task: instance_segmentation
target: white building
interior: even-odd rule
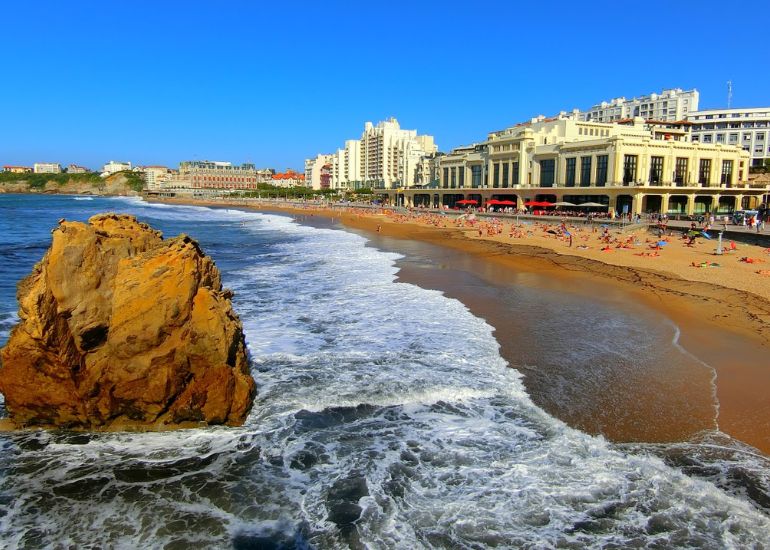
[[[88,168],[74,164],[70,164],[67,168],[67,173],[72,174],[73,174],[87,173],[91,171]]]
[[[344,149],[338,149],[335,153],[326,155],[322,154],[305,161],[306,183],[313,188],[356,189],[364,187],[381,188],[410,187],[420,183],[425,177],[425,166],[423,159],[436,153],[437,149],[432,136],[418,135],[416,130],[402,130],[394,117],[374,125],[370,122],[366,123],[360,140],[346,140]],[[327,187],[325,178],[328,174],[331,177]]]
[[[770,161],[770,107],[753,108],[714,109],[691,112],[688,116],[688,121],[692,122],[691,132],[693,141],[698,141],[705,144],[726,144],[740,147],[751,155],[751,166],[761,166]]]
[[[34,173],[61,173],[61,167],[59,163],[34,163],[33,168]]]
[[[617,98],[595,105],[588,110],[578,113],[581,120],[596,122],[610,122],[641,117],[646,120],[669,121],[678,121],[685,120],[688,114],[698,109],[699,93],[696,89],[685,91],[680,88],[663,90],[660,94],[653,93],[649,95],[627,99],[623,97]]]
[[[128,171],[132,170],[132,166],[130,162],[121,162],[111,160],[103,166],[102,177],[105,177],[118,172],[124,171]]]

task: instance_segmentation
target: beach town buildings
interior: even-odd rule
[[[325,188],[327,178],[329,189],[353,189],[364,188],[387,189],[411,186],[425,179],[427,169],[423,159],[438,152],[432,136],[418,134],[416,130],[403,130],[395,117],[375,124],[365,122],[364,130],[359,140],[347,140],[343,149],[338,149],[334,154],[322,154],[305,161],[305,174],[308,185],[315,189]]]
[[[641,117],[647,120],[670,121],[678,121],[685,120],[689,113],[698,109],[699,93],[696,89],[686,91],[680,88],[665,89],[664,91],[630,99],[623,97],[612,99],[595,105],[586,111],[578,111],[577,114],[581,121],[612,122],[637,117]]]
[[[3,165],[3,171],[7,173],[15,173],[19,174],[28,173],[33,173],[33,167],[18,166],[12,165]]]
[[[56,174],[62,172],[61,165],[58,163],[34,163],[33,168],[34,173]]]
[[[691,132],[693,141],[705,144],[725,144],[742,148],[750,154],[752,166],[763,166],[770,165],[770,107],[751,108],[713,109],[695,111],[688,114],[687,120],[692,123]]]
[[[305,185],[305,175],[287,168],[286,172],[272,174],[271,179],[271,184],[278,187],[282,187],[291,188]]]
[[[451,206],[463,198],[477,201],[480,206],[492,199],[510,200],[521,209],[527,201],[567,202],[577,204],[593,202],[619,213],[657,212],[674,214],[725,213],[756,206],[769,191],[765,188],[754,188],[748,182],[749,152],[727,144],[705,143],[690,140],[690,123],[683,121],[650,121],[637,117],[613,123],[602,123],[582,120],[580,115],[563,113],[553,118],[540,117],[490,134],[484,143],[458,148],[439,158],[439,186],[434,189],[402,189],[383,192],[393,203],[410,205]]]
[[[78,174],[91,172],[88,168],[74,164],[69,164],[66,170],[67,173],[72,174]]]
[[[144,166],[141,170],[148,190],[157,190],[162,189],[169,180],[171,175],[168,167],[157,165],[153,165],[149,166]]]

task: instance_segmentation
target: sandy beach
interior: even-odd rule
[[[765,391],[770,385],[769,359],[770,343],[770,253],[764,248],[735,242],[735,249],[720,256],[714,255],[715,241],[700,238],[688,246],[677,231],[660,238],[644,229],[628,232],[584,225],[562,224],[558,218],[518,225],[507,219],[501,222],[459,220],[435,214],[400,214],[351,208],[324,208],[274,203],[253,204],[168,200],[175,203],[248,208],[285,212],[299,217],[324,216],[355,230],[366,232],[372,238],[389,238],[430,243],[472,259],[473,271],[490,285],[503,284],[514,273],[526,273],[546,280],[561,292],[596,292],[597,287],[621,294],[630,303],[644,303],[670,318],[681,330],[680,344],[715,370],[716,399],[711,368],[686,368],[672,363],[618,382],[621,388],[609,401],[601,387],[581,401],[582,407],[567,407],[553,392],[553,378],[559,373],[523,371],[524,381],[533,400],[551,414],[589,433],[600,433],[615,441],[678,441],[715,427],[714,408],[718,407],[717,428],[770,454],[770,399]],[[506,346],[505,331],[515,330],[516,315],[491,299],[483,299],[457,284],[458,275],[444,278],[405,269],[398,275],[402,280],[437,289],[460,300],[495,327],[503,356],[512,366],[521,368],[521,352]]]

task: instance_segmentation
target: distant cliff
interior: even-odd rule
[[[51,248],[18,287],[20,321],[1,352],[0,389],[5,397],[5,405],[15,425],[92,429],[160,429],[198,423],[240,425],[245,420],[255,394],[255,384],[250,374],[242,326],[230,303],[231,292],[221,287],[219,270],[194,240],[184,234],[165,241],[157,231],[127,215],[103,214],[92,217],[88,223],[62,221],[53,232]]]
[[[57,194],[124,195],[139,195],[144,185],[140,174],[133,172],[119,172],[103,179],[97,173],[75,174],[20,174],[0,173],[0,193],[34,193]]]

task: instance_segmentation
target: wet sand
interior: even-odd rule
[[[524,383],[534,402],[551,414],[584,431],[601,434],[616,442],[684,441],[701,431],[717,428],[770,454],[770,331],[767,320],[770,315],[770,304],[764,296],[703,281],[683,279],[674,273],[608,263],[535,246],[468,237],[467,231],[396,222],[386,217],[316,209],[291,209],[287,212],[306,217],[324,217],[366,234],[376,247],[432,257],[433,269],[402,262],[399,279],[443,292],[462,301],[475,314],[487,320],[493,326],[504,358],[524,375]],[[642,371],[627,368],[617,357],[598,375],[584,376],[568,365],[544,364],[538,360],[537,346],[527,350],[516,344],[525,322],[513,307],[499,300],[500,291],[522,284],[604,300],[630,311],[641,306],[661,313],[681,330],[680,345],[695,356],[650,365]],[[286,213],[288,209],[265,206],[258,208]],[[426,243],[415,253],[416,243]],[[716,400],[714,394],[714,372],[716,372]],[[591,322],[589,317],[575,322]]]

